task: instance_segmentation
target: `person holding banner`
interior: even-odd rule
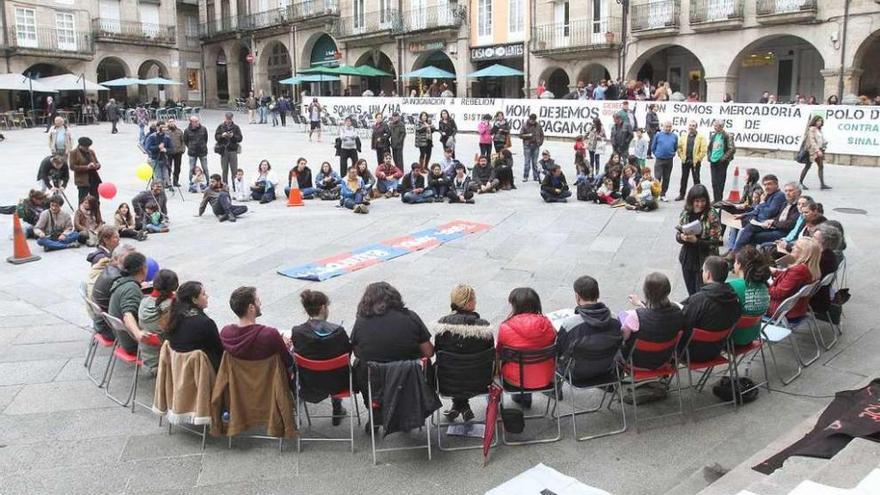
[[[648,153],[647,158],[652,160],[653,156],[652,151],[651,151],[655,135],[660,131],[660,125],[659,118],[656,113],[656,104],[649,104],[645,119],[645,129],[648,134],[649,140]]]
[[[804,181],[812,163],[815,162],[817,167],[821,190],[827,190],[832,188],[825,184],[823,167],[824,163],[824,152],[827,146],[827,142],[824,138],[822,132],[824,121],[823,117],[815,114],[811,119],[803,138],[803,148],[806,153],[807,157],[800,175],[800,187],[804,190],[809,189],[804,185]]]
[[[724,200],[723,194],[725,187],[728,167],[734,156],[736,151],[733,138],[724,130],[724,120],[720,119],[716,119],[713,124],[715,130],[710,134],[707,154],[709,159],[714,202],[718,202]]]

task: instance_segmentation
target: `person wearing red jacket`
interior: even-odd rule
[[[801,288],[818,280],[821,275],[819,263],[821,256],[821,249],[818,243],[810,238],[801,238],[794,245],[791,255],[796,261],[786,269],[771,269],[773,282],[769,289],[771,301],[767,314],[772,316],[783,301],[797,293]],[[789,319],[801,317],[806,314],[809,302],[809,298],[801,298],[787,315]]]
[[[500,353],[502,348],[506,347],[527,350],[535,350],[545,348],[554,344],[556,339],[556,332],[550,320],[543,314],[539,296],[532,288],[516,288],[510,292],[508,299],[511,309],[510,315],[500,326],[496,343],[496,350]],[[528,389],[546,388],[553,381],[555,364],[552,360],[540,363],[524,365],[523,375],[524,379],[523,388]],[[519,365],[509,361],[501,366],[501,377],[507,383],[516,387],[520,387],[520,378]],[[531,394],[514,395],[513,400],[527,408],[531,406]]]
[[[383,162],[377,167],[375,174],[377,181],[377,190],[387,197],[398,196],[399,194],[397,190],[400,179],[403,177],[403,171],[394,164],[392,156],[390,152],[384,154]]]

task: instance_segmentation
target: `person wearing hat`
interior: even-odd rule
[[[465,165],[458,161],[454,166],[455,175],[450,181],[447,196],[450,203],[461,203],[474,204],[473,197],[474,193],[471,186],[472,182],[470,177],[467,174]]]
[[[70,152],[69,159],[70,168],[74,173],[74,183],[78,190],[78,204],[82,204],[86,196],[91,195],[96,199],[95,205],[96,209],[95,213],[98,223],[102,222],[100,211],[100,196],[98,193],[98,185],[102,182],[98,170],[102,167],[94,152],[90,147],[93,143],[91,139],[87,137],[79,137],[77,148]]]

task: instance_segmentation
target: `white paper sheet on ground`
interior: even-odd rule
[[[610,493],[597,488],[591,487],[542,464],[538,465],[520,474],[508,481],[488,491],[484,495],[611,495]]]
[[[479,438],[483,438],[485,433],[485,425],[476,423],[465,423],[463,424],[458,424],[447,427],[447,436],[457,436]]]
[[[556,330],[559,331],[562,323],[565,319],[575,314],[573,309],[569,308],[565,308],[546,314],[546,316],[551,322]]]

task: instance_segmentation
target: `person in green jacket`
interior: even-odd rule
[[[770,277],[770,267],[768,258],[752,245],[747,245],[736,253],[734,265],[734,273],[737,278],[729,280],[728,283],[736,293],[742,309],[742,316],[760,316],[765,314],[770,304],[770,296],[767,281]],[[754,326],[736,329],[732,335],[732,339],[735,345],[746,345],[758,338],[761,327],[760,321]]]
[[[121,277],[114,281],[111,286],[108,313],[122,321],[128,331],[124,332],[115,331],[118,344],[129,354],[136,354],[138,347],[138,341],[142,335],[138,320],[140,303],[143,297],[141,286],[146,277],[147,269],[146,257],[142,253],[132,252],[124,258],[121,268]]]

